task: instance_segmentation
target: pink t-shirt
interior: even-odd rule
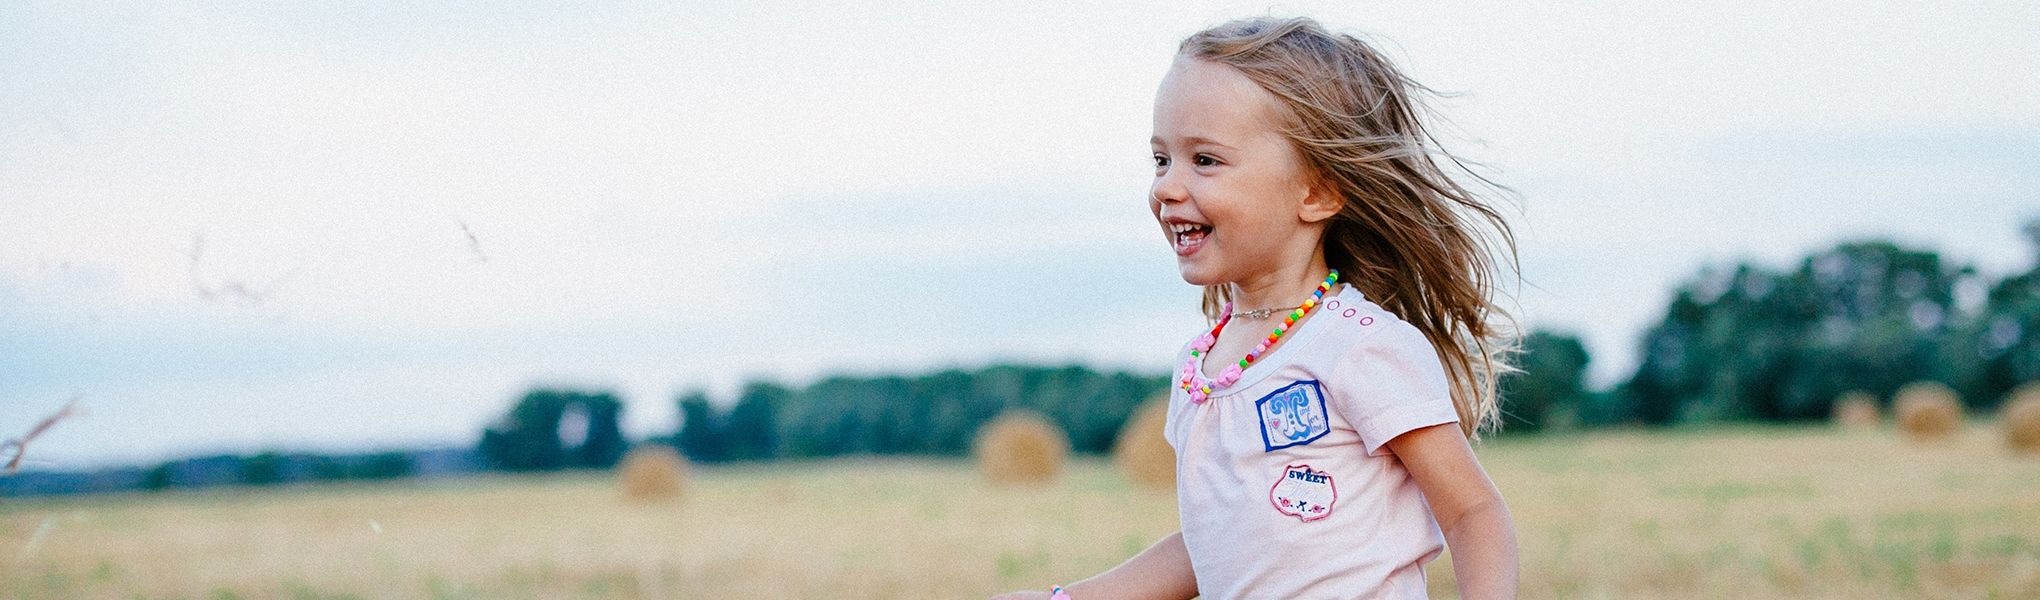
[[[1445,539],[1419,488],[1385,442],[1419,427],[1458,422],[1443,366],[1425,335],[1348,286],[1292,330],[1282,344],[1249,367],[1232,387],[1216,392],[1204,403],[1191,403],[1179,385],[1173,385],[1165,435],[1177,454],[1178,494],[1182,532],[1202,598],[1426,598],[1423,564],[1441,555]],[[1177,372],[1188,356],[1187,344],[1174,363]]]

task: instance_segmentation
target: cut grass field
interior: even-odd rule
[[[1108,568],[1177,528],[1173,495],[1136,488],[1102,459],[1084,459],[1048,488],[1006,488],[986,484],[968,462],[940,460],[844,460],[699,468],[684,500],[662,503],[625,502],[605,473],[9,501],[0,511],[0,599],[115,598],[219,600],[237,598],[976,598],[1007,589],[1041,588]],[[2040,455],[2014,456],[1991,425],[1972,422],[1962,434],[1933,446],[1906,442],[1887,429],[1719,428],[1653,433],[1621,432],[1499,440],[1478,452],[1510,504],[1522,549],[1523,595],[1529,598],[2040,598]],[[1454,596],[1449,554],[1430,567],[1433,597]]]

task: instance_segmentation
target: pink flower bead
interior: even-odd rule
[[[1196,350],[1200,352],[1207,351],[1215,345],[1215,336],[1208,332],[1198,338],[1193,342],[1192,349]]]
[[[1236,382],[1241,376],[1243,370],[1239,365],[1235,364],[1229,366],[1218,378],[1216,382],[1216,386],[1229,386]]]

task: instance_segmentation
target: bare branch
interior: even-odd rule
[[[77,411],[77,405],[82,396],[75,396],[60,410],[42,420],[27,433],[21,437],[6,440],[0,443],[0,448],[11,448],[16,452],[5,467],[9,474],[17,472],[26,452],[27,445],[58,422],[74,415]]]

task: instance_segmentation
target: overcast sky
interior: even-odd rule
[[[31,467],[72,468],[200,452],[463,443],[533,383],[605,386],[627,397],[631,432],[670,432],[676,393],[765,377],[796,384],[825,373],[911,372],[1008,360],[1164,371],[1169,355],[1203,323],[1145,206],[1153,92],[1183,35],[1235,16],[1306,14],[1376,41],[1427,85],[1459,95],[1437,102],[1455,148],[1522,193],[1512,211],[1528,286],[1517,295],[1526,325],[1578,332],[1589,342],[1597,385],[1621,380],[1635,364],[1634,342],[1677,283],[1704,265],[1750,259],[1775,265],[1843,240],[1877,236],[1937,249],[1996,275],[2029,264],[2017,225],[2040,211],[2040,10],[2026,3],[1567,3],[1011,3],[733,3],[741,6],[359,3],[254,3],[208,7],[0,4],[0,435],[16,435],[75,395],[91,411],[35,444]]]

